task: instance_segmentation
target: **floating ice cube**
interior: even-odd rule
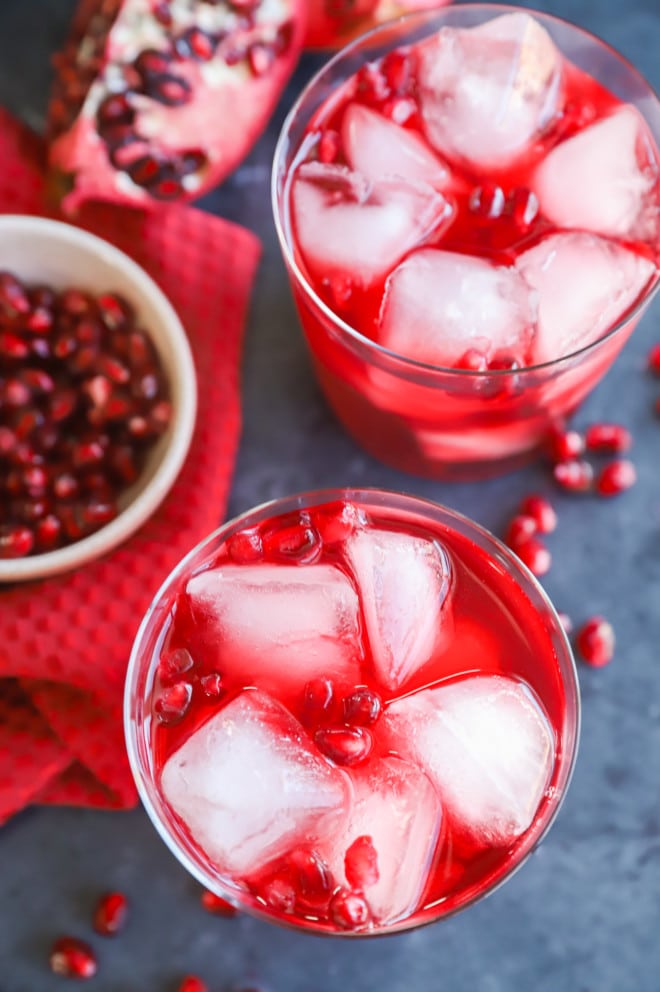
[[[537,21],[522,12],[496,17],[482,25],[469,29],[444,28],[435,36],[418,47],[421,109],[427,136],[439,153],[464,160],[476,167],[503,166],[521,154],[557,111],[561,86],[561,56],[550,37]]]
[[[351,166],[371,181],[394,176],[413,181],[420,181],[441,189],[447,186],[450,176],[448,168],[416,133],[400,126],[364,105],[353,103],[345,112],[342,123],[342,136],[345,152]]]
[[[302,254],[309,268],[319,276],[348,275],[356,282],[365,286],[382,277],[411,249],[449,218],[451,209],[445,198],[428,185],[399,178],[380,179],[370,184],[359,174],[340,166],[306,162],[299,170],[293,185],[292,198],[294,225]]]
[[[390,748],[424,768],[438,790],[444,812],[479,842],[500,845],[509,844],[530,827],[552,773],[554,754],[553,732],[545,714],[526,685],[511,678],[495,675],[474,675],[453,683],[418,692],[389,705],[384,718]]]
[[[227,565],[199,573],[188,582],[187,592],[195,620],[208,631],[207,641],[217,640],[220,665],[227,657],[232,671],[249,684],[254,681],[259,687],[278,691],[301,690],[307,680],[323,676],[354,684],[359,680],[359,664],[362,652],[359,636],[358,597],[348,578],[335,566],[323,564],[300,566],[258,564],[254,565]]]
[[[535,316],[533,299],[528,287],[514,268],[496,266],[476,257],[433,249],[423,249],[412,254],[394,271],[387,281],[381,314],[379,343],[405,357],[435,365],[454,367],[469,349],[475,349],[488,358],[501,351],[523,360],[527,352]]]
[[[407,534],[373,528],[353,535],[346,545],[346,553],[360,591],[368,638],[378,678],[387,689],[398,689],[416,673],[431,657],[438,644],[448,635],[447,626],[451,624],[451,606],[448,599],[451,582],[451,566],[447,553],[437,542]]]
[[[271,859],[283,855],[294,843],[306,842],[309,835],[332,829],[348,809],[350,787],[344,773],[323,760],[303,729],[283,706],[258,690],[245,690],[193,733],[163,766],[161,788],[167,802],[186,825],[197,844],[220,870],[239,877],[252,873]]]
[[[350,813],[345,823],[332,837],[328,849],[322,849],[336,881],[343,885],[348,885],[344,869],[344,860],[347,849],[360,837],[369,837],[377,855],[378,880],[363,890],[377,923],[390,924],[406,916],[415,909],[423,893],[442,821],[442,809],[435,789],[426,775],[415,765],[394,757],[387,757],[369,763],[366,767],[352,769],[350,775],[354,792]]]
[[[532,348],[532,362],[537,363],[551,361],[570,354],[597,340],[621,318],[638,297],[654,273],[655,267],[648,259],[597,235],[579,232],[567,232],[548,236],[518,258],[517,266],[527,282],[538,294],[538,325]]]
[[[587,230],[603,234],[652,239],[658,231],[658,211],[652,194],[658,172],[643,119],[634,107],[626,106],[603,120],[597,122],[556,146],[547,156],[535,172],[533,184],[542,212],[552,221],[561,227]]]

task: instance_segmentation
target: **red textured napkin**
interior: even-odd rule
[[[165,207],[151,215],[109,205],[85,206],[76,223],[113,243],[140,263],[162,288],[178,312],[190,339],[198,377],[198,419],[190,453],[178,480],[159,510],[135,535],[113,553],[64,576],[0,589],[0,823],[30,803],[58,803],[117,808],[135,805],[137,798],[124,749],[121,713],[123,682],[131,645],[141,619],[157,589],[180,558],[219,523],[224,513],[240,430],[239,371],[243,324],[260,251],[258,238],[242,228],[190,207]],[[42,141],[0,109],[0,211],[55,216],[45,205]]]

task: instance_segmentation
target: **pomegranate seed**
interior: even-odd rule
[[[538,525],[535,518],[526,514],[518,514],[510,521],[505,534],[505,542],[507,546],[515,550],[522,544],[528,541],[538,531]]]
[[[29,346],[18,336],[9,332],[0,332],[0,356],[4,355],[6,358],[17,360],[24,358],[29,354]]]
[[[30,333],[39,334],[50,331],[54,322],[54,316],[51,310],[45,307],[36,307],[25,317],[24,326]]]
[[[163,688],[155,698],[154,709],[156,716],[161,723],[168,725],[173,725],[181,721],[189,708],[192,694],[192,687],[189,683],[180,681],[169,687]]]
[[[178,648],[169,652],[162,657],[158,666],[158,673],[161,683],[166,686],[171,685],[180,680],[182,675],[191,670],[194,666],[194,660],[190,652],[184,648]]]
[[[21,282],[11,273],[4,271],[0,273],[0,308],[10,315],[25,314],[30,310],[30,302],[27,294]]]
[[[256,562],[263,557],[263,549],[261,537],[257,530],[244,530],[236,533],[229,538],[227,542],[227,552],[232,561],[240,564]]]
[[[411,68],[410,61],[407,55],[402,52],[396,51],[391,51],[382,59],[381,69],[384,77],[392,93],[399,94],[407,93],[411,80]]]
[[[588,463],[581,459],[573,459],[555,464],[553,471],[554,478],[559,485],[566,490],[574,492],[585,492],[591,489],[593,478],[593,469]]]
[[[101,499],[91,499],[82,507],[81,516],[84,523],[88,525],[102,525],[107,523],[114,519],[117,515],[118,511],[117,504],[113,501],[105,501]]]
[[[317,730],[314,736],[315,743],[321,752],[337,764],[348,766],[353,766],[365,760],[371,751],[373,742],[371,735],[367,729],[359,727],[336,726]]]
[[[204,31],[197,27],[193,26],[187,30],[174,41],[174,48],[177,54],[183,58],[187,58],[191,57],[200,61],[208,61],[213,57],[217,44],[216,40]]]
[[[223,898],[217,895],[209,890],[205,890],[201,896],[201,902],[204,909],[213,914],[229,918],[237,915],[238,911],[236,907]]]
[[[532,223],[538,214],[539,208],[539,202],[532,190],[522,187],[513,190],[510,196],[508,204],[508,210],[512,219],[517,226],[525,231]]]
[[[88,466],[95,465],[103,460],[105,449],[103,444],[99,441],[76,442],[72,447],[71,452],[73,465],[78,468],[84,468]]]
[[[94,953],[89,945],[79,939],[71,937],[61,937],[53,944],[50,954],[50,966],[53,972],[61,976],[85,979],[93,977],[97,971],[97,962]]]
[[[135,117],[135,111],[126,93],[112,93],[102,101],[97,110],[97,120],[101,129],[120,124],[124,124],[129,125],[133,124]]]
[[[486,218],[493,219],[500,217],[504,211],[505,203],[505,197],[501,187],[491,183],[486,183],[473,189],[470,196],[469,203],[469,207],[472,212],[478,215]]]
[[[265,553],[270,558],[283,561],[295,561],[301,564],[308,564],[314,561],[320,556],[322,549],[321,538],[314,528],[302,521],[301,522],[285,528],[277,527],[271,531],[264,534],[262,539]]]
[[[648,354],[647,362],[649,370],[656,375],[660,375],[660,341],[652,346]]]
[[[98,297],[97,304],[102,321],[111,330],[124,330],[131,325],[134,319],[134,311],[131,305],[122,297],[117,294],[111,293],[106,293]]]
[[[463,355],[456,364],[455,368],[471,371],[485,371],[488,367],[488,362],[486,356],[481,352],[474,348],[469,348]]]
[[[271,908],[282,913],[289,914],[294,911],[296,904],[296,891],[293,885],[289,880],[280,877],[276,877],[267,881],[262,889],[262,896]]]
[[[549,551],[541,541],[531,537],[530,539],[518,545],[515,550],[517,555],[535,576],[540,577],[546,574],[549,570],[551,566],[551,555]]]
[[[105,375],[108,379],[117,384],[123,384],[128,383],[131,377],[130,370],[118,360],[108,355],[104,355],[99,358],[98,367],[101,373]],[[154,374],[154,380],[158,381]]]
[[[596,480],[596,490],[600,496],[611,497],[619,494],[629,489],[635,484],[637,477],[635,466],[629,459],[618,459],[610,462],[603,467]]]
[[[250,46],[247,54],[248,62],[253,74],[258,77],[264,75],[269,71],[276,59],[276,54],[273,46],[265,43],[255,43]]]
[[[382,699],[376,692],[366,687],[359,687],[343,698],[343,713],[346,723],[353,725],[370,726],[377,722],[382,712]]]
[[[211,699],[216,699],[220,697],[224,689],[223,680],[220,673],[210,673],[200,678],[200,685],[205,696]]]
[[[326,545],[344,541],[358,529],[362,522],[361,512],[353,503],[342,501],[335,501],[318,508],[314,513],[313,522],[324,544]]]
[[[383,102],[390,94],[389,87],[387,81],[380,71],[373,64],[367,63],[359,70],[357,77],[357,92],[360,98],[368,104],[375,105]]]
[[[331,918],[336,925],[347,930],[355,930],[363,928],[370,922],[371,914],[368,904],[362,895],[341,888],[331,899],[329,910]]]
[[[2,390],[2,398],[6,406],[16,409],[19,409],[27,405],[31,399],[31,393],[29,385],[19,379],[10,379],[6,381]]]
[[[585,450],[585,442],[583,436],[578,431],[570,430],[555,429],[550,432],[547,442],[548,453],[552,461],[556,463],[577,459]]]
[[[35,538],[37,546],[40,550],[51,550],[58,544],[62,530],[61,520],[53,514],[49,514],[36,524],[35,531]]]
[[[362,890],[369,886],[376,884],[379,879],[378,858],[371,836],[360,836],[350,845],[346,851],[344,859],[345,876],[348,883],[353,889]]]
[[[56,497],[64,500],[73,498],[79,493],[79,484],[77,478],[69,473],[61,473],[54,478],[52,485],[53,492]]]
[[[208,992],[208,987],[204,981],[196,976],[188,975],[182,980],[178,987],[177,992]]]
[[[121,892],[113,892],[102,895],[96,905],[93,916],[93,927],[101,935],[114,935],[124,928],[126,921],[128,909],[128,903],[126,898]]]
[[[320,677],[307,682],[304,688],[303,713],[303,721],[308,727],[317,725],[331,714],[334,701],[334,687],[331,679]]]
[[[23,557],[30,554],[33,549],[35,541],[33,531],[27,527],[18,525],[14,526],[6,526],[0,526],[0,559],[14,559]]]
[[[324,163],[333,163],[336,159],[338,155],[340,147],[340,140],[338,132],[332,129],[327,129],[322,133],[318,146],[318,156],[320,161]]]
[[[307,896],[317,896],[329,895],[333,885],[333,879],[326,863],[317,852],[313,850],[298,849],[291,852],[287,859],[290,866],[295,873],[301,892]]]
[[[63,389],[54,393],[51,398],[49,406],[48,414],[51,419],[58,423],[67,419],[75,411],[78,401],[75,391],[71,389]]]
[[[530,517],[535,521],[538,532],[544,534],[552,533],[556,529],[557,523],[557,515],[554,508],[548,499],[540,495],[532,494],[524,498],[520,506],[520,514]]]
[[[601,667],[609,663],[613,658],[615,646],[615,637],[613,627],[601,616],[593,616],[577,632],[575,641],[577,649],[583,661],[593,667]]]
[[[72,317],[80,317],[85,316],[93,312],[94,306],[92,299],[89,295],[75,288],[70,288],[61,293],[59,300],[60,309]]]
[[[632,437],[629,431],[621,425],[609,423],[598,423],[588,427],[585,432],[585,440],[586,448],[591,451],[620,453],[629,450],[632,444]]]

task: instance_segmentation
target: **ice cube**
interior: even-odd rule
[[[443,28],[436,36],[418,46],[421,110],[427,137],[438,152],[481,168],[505,166],[526,150],[533,139],[548,123],[558,108],[561,85],[561,56],[550,37],[537,21],[525,13],[513,13],[498,17],[471,29]]]
[[[353,103],[346,109],[342,123],[342,139],[346,155],[351,167],[371,181],[394,176],[413,181],[421,181],[440,189],[446,187],[450,179],[449,169],[416,133],[397,124],[364,105]]]
[[[367,286],[385,275],[405,254],[448,220],[451,210],[446,198],[426,184],[399,178],[380,179],[367,184],[364,177],[341,166],[307,163],[298,170],[292,189],[293,220],[301,252],[311,271],[320,277],[348,274],[358,285]]]
[[[166,801],[185,824],[197,845],[220,870],[239,878],[254,872],[271,859],[282,855],[294,844],[335,827],[350,805],[350,786],[344,774],[322,758],[301,726],[282,705],[258,690],[243,691],[191,735],[167,761],[161,774],[161,788]]]
[[[544,215],[560,227],[582,229],[599,233],[652,240],[658,233],[657,207],[652,194],[658,172],[643,119],[634,107],[626,106],[557,145],[536,170],[532,184]]]
[[[356,533],[346,544],[346,554],[359,588],[368,639],[378,679],[388,689],[398,689],[415,675],[430,658],[451,630],[451,608],[448,597],[451,583],[451,564],[446,551],[438,542],[408,534],[373,527],[368,530]]]
[[[469,349],[475,349],[489,359],[498,352],[506,353],[522,361],[527,353],[535,317],[534,301],[527,285],[514,268],[496,266],[487,261],[472,256],[434,249],[424,249],[413,253],[388,277],[381,313],[379,343],[399,354],[424,363],[448,367],[455,366]]]
[[[570,354],[596,341],[621,318],[637,299],[655,271],[654,265],[646,258],[613,242],[590,233],[568,232],[549,235],[518,258],[517,266],[527,282],[538,293],[538,324],[532,347],[532,363],[548,362]]]
[[[404,758],[414,761],[425,770],[438,790],[445,815],[479,842],[495,845],[508,845],[530,827],[552,773],[554,758],[554,736],[547,717],[531,691],[521,681],[498,675],[473,675],[449,684],[421,691],[392,703],[384,716],[385,742]]]
[[[302,690],[306,681],[322,676],[353,684],[359,680],[359,667],[362,654],[359,634],[358,597],[350,581],[338,568],[328,564],[295,565],[262,564],[252,565],[227,565],[202,572],[190,579],[186,589],[195,621],[208,631],[207,643],[216,642],[220,667],[226,658],[233,674],[249,684],[280,692]]]
[[[349,887],[344,868],[346,850],[360,837],[369,837],[377,856],[378,880],[364,888],[364,893],[377,923],[390,924],[405,917],[416,908],[423,893],[442,821],[442,809],[435,789],[426,775],[415,765],[395,757],[386,757],[350,771],[354,797],[346,823],[333,835],[327,848],[322,850],[336,881]]]

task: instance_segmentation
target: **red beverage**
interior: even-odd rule
[[[511,466],[538,448],[550,426],[570,414],[606,371],[627,338],[658,282],[659,155],[654,139],[660,135],[658,100],[640,77],[600,42],[562,21],[509,8],[464,6],[411,16],[350,46],[312,81],[286,122],[275,160],[273,194],[279,233],[300,315],[321,384],[340,419],[369,451],[398,467],[425,475],[471,476]]]
[[[578,702],[574,665],[560,623],[542,591],[511,553],[469,520],[424,501],[387,493],[338,491],[279,501],[225,526],[191,554],[168,580],[138,636],[126,685],[128,749],[147,809],[172,850],[207,887],[268,918],[315,931],[367,934],[409,928],[454,912],[493,890],[520,863],[549,827],[566,790],[577,746]]]

